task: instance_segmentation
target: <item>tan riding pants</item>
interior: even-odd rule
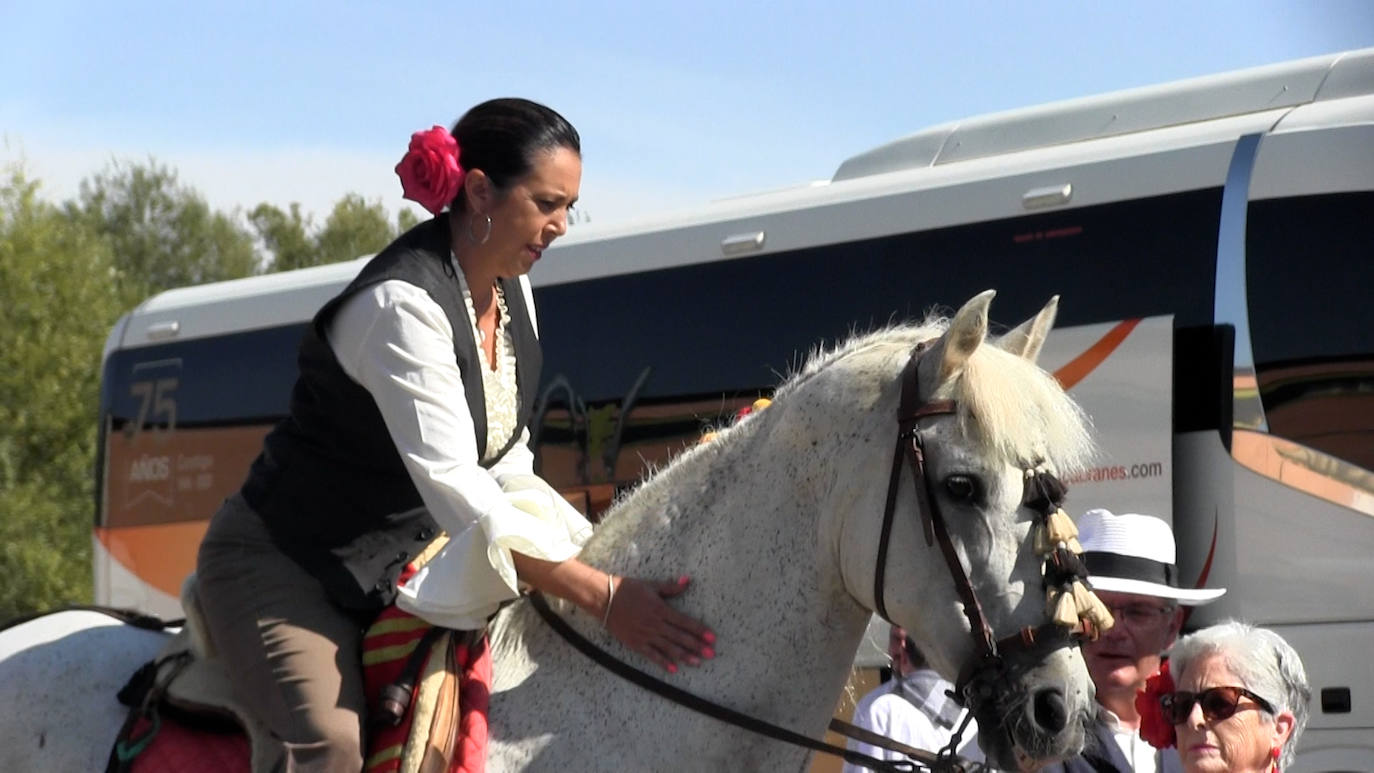
[[[320,583],[274,545],[263,522],[237,493],[225,501],[212,520],[197,557],[198,593],[214,647],[229,670],[238,699],[264,721],[281,746],[271,772],[328,771],[359,771],[363,763],[366,704],[360,658],[362,633],[357,623],[330,603]]]

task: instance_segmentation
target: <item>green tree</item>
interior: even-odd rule
[[[110,243],[111,255],[117,269],[116,283],[126,307],[152,294],[165,289],[241,277],[255,273],[259,265],[252,234],[230,215],[212,210],[198,192],[179,183],[175,171],[150,159],[145,165],[114,161],[108,169],[82,182],[78,199],[67,203],[67,213]]]
[[[248,219],[270,256],[265,266],[269,272],[289,270],[321,264],[316,242],[308,233],[310,219],[302,215],[299,203],[292,203],[288,212],[284,212],[275,206],[264,202],[258,205],[249,215]]]
[[[394,239],[396,234],[380,201],[368,202],[359,194],[348,193],[336,203],[317,238],[318,247],[322,263],[335,262],[354,259],[363,255],[378,252]]]
[[[249,215],[249,221],[271,257],[267,264],[268,271],[282,271],[348,260],[379,251],[397,236],[380,201],[368,203],[361,195],[350,193],[338,200],[320,231],[312,233],[310,217],[302,215],[299,204],[293,203],[287,213],[268,203],[259,204]],[[398,225],[407,221],[398,218]]]
[[[403,207],[398,212],[397,221],[398,234],[408,231],[420,222],[420,218],[409,208]]]
[[[90,538],[99,366],[103,341],[122,307],[111,286],[116,271],[106,240],[37,197],[38,183],[27,179],[20,167],[5,167],[0,184],[0,578],[0,619],[73,601],[89,601],[92,591]]]
[[[248,275],[264,267],[289,269],[354,258],[380,249],[397,234],[381,205],[351,193],[342,197],[318,232],[295,203],[285,212],[264,203],[247,216],[251,230],[238,224],[238,215],[213,211],[198,192],[179,183],[175,172],[150,160],[147,164],[115,164],[83,182],[79,196],[58,208],[38,198],[39,182],[28,179],[20,166],[0,166],[0,578],[0,619],[92,598],[91,531],[101,353],[107,335],[120,314],[160,290]],[[414,224],[416,216],[403,209],[395,222],[402,230]],[[260,254],[254,231],[269,257]]]

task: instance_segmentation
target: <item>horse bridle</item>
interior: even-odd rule
[[[911,470],[927,546],[938,543],[966,615],[977,655],[961,673],[955,689],[972,714],[993,696],[1005,675],[1004,656],[1017,651],[1049,650],[1072,645],[1084,638],[1095,639],[1099,632],[1112,626],[1111,614],[1086,585],[1087,573],[1079,558],[1082,551],[1076,539],[1076,528],[1059,507],[1067,490],[1048,469],[1026,469],[1022,505],[1037,512],[1035,549],[1044,559],[1044,579],[1047,593],[1048,621],[1036,626],[1027,626],[1000,640],[996,638],[955,548],[926,467],[926,452],[919,424],[922,418],[957,414],[957,404],[951,400],[921,400],[919,393],[919,366],[930,345],[924,341],[915,347],[901,375],[901,395],[897,417],[898,431],[878,546],[874,577],[874,600],[876,611],[891,623],[884,599],[885,570],[903,458]],[[957,732],[950,748],[959,743]]]

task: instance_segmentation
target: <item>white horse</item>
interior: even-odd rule
[[[1024,470],[1038,465],[1068,471],[1085,463],[1091,447],[1083,415],[1049,375],[1032,364],[1053,321],[1055,303],[996,343],[986,342],[991,291],[971,299],[952,319],[872,333],[818,355],[777,389],[772,406],[719,433],[714,442],[693,447],[615,506],[581,554],[584,561],[622,575],[695,578],[679,604],[716,631],[718,656],[664,680],[716,703],[811,737],[820,739],[842,692],[870,613],[879,606],[874,579],[897,425],[901,374],[918,342],[928,342],[917,371],[921,399],[955,400],[958,412],[921,420],[930,489],[989,624],[999,637],[1045,622],[1042,560],[1031,547],[1034,515],[1023,503]],[[504,609],[491,624],[494,681],[489,717],[491,770],[802,770],[812,752],[721,723],[610,674],[556,635],[526,602]],[[104,645],[74,646],[90,629],[25,649],[14,644],[34,622],[0,635],[0,698],[7,710],[0,724],[0,769],[85,770],[101,765],[123,714],[112,694],[137,664],[153,656],[156,641],[127,654]],[[1080,751],[1093,709],[1093,689],[1076,646],[1037,649],[1027,663],[1010,663],[996,688],[1000,698],[979,708],[980,743],[992,764],[1008,769],[1035,767]],[[976,660],[965,614],[941,551],[924,539],[915,482],[903,464],[881,591],[890,620],[908,630],[937,671],[952,679]],[[588,615],[553,599],[552,608],[582,635],[621,661],[650,672],[655,667],[618,644]],[[59,683],[85,686],[78,695],[44,686]],[[47,669],[37,669],[35,652],[47,653]],[[148,634],[129,629],[128,642]],[[50,708],[65,701],[65,716]]]

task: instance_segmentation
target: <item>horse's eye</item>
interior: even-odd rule
[[[968,475],[956,474],[948,477],[943,481],[947,493],[952,500],[958,503],[971,503],[977,498],[979,491],[977,480],[973,477]]]

